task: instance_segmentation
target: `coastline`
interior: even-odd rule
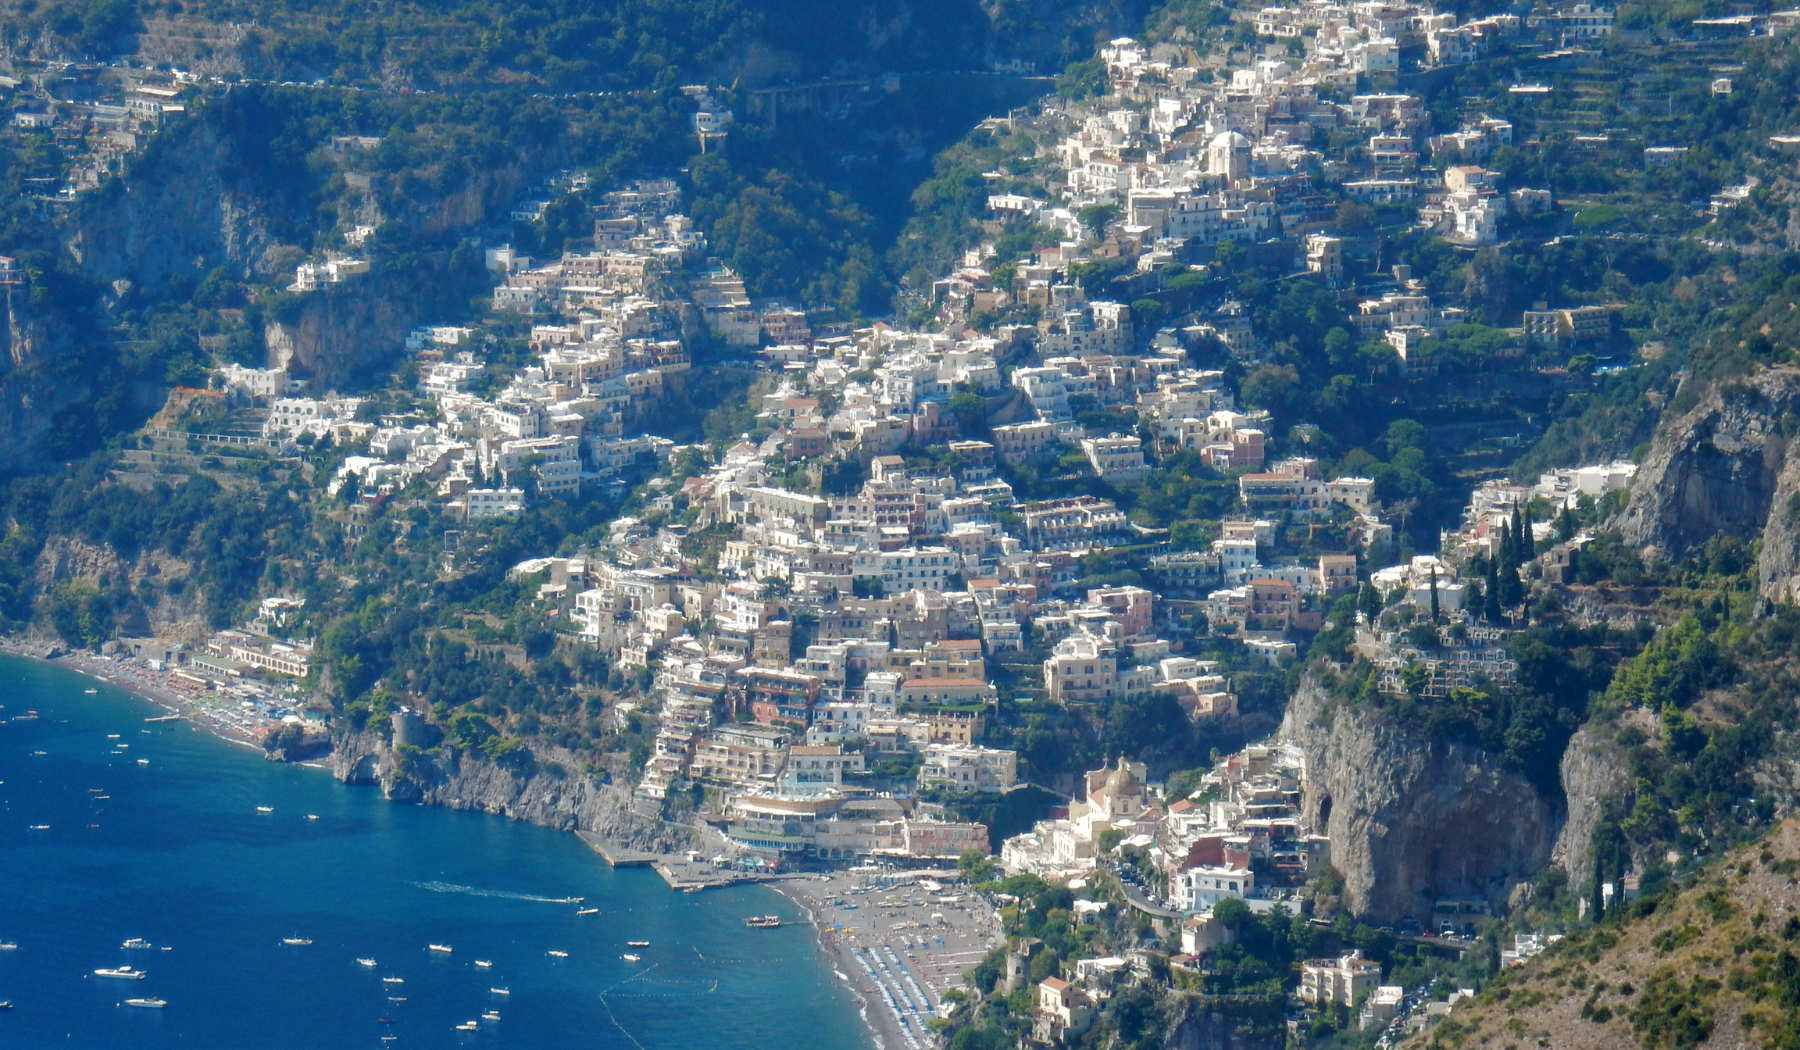
[[[822,881],[815,875],[763,878],[695,879],[690,891],[757,881],[802,910],[816,949],[849,991],[875,1050],[922,1050],[936,1043],[909,1032],[890,1002],[870,984],[888,987],[889,994],[907,995],[904,989],[873,980],[856,950],[889,950],[894,938],[871,921],[868,931],[832,924],[833,904],[853,889],[850,875],[838,871]],[[126,692],[230,744],[263,752],[262,743],[240,726],[220,717],[220,713],[144,678],[110,658],[11,637],[0,637],[0,653],[71,671]],[[936,961],[941,953],[928,953],[924,965],[936,967],[927,983],[930,1005],[935,1006],[942,990],[959,983],[961,970],[977,963],[984,952],[975,952],[950,971],[951,961]],[[633,856],[628,863],[650,865],[670,886],[670,892],[681,892],[686,881],[670,877],[687,873],[664,867],[680,859],[673,852],[649,853],[624,849]],[[595,843],[605,838],[593,830],[574,828],[571,832],[589,846],[602,863],[612,863]],[[291,763],[335,775],[329,757]],[[958,924],[967,933],[992,922],[992,914],[980,914],[975,925]],[[489,814],[535,824],[509,812]],[[417,798],[412,804],[443,805],[443,803]],[[348,787],[357,782],[337,778]]]
[[[963,891],[931,902],[923,889],[902,885],[872,889],[865,879],[840,871],[823,879],[815,877],[770,883],[770,888],[801,909],[813,931],[815,943],[851,992],[878,1050],[925,1050],[939,1042],[924,1024],[946,991],[961,987],[962,973],[978,964],[1000,939],[998,918],[985,901]],[[837,902],[853,902],[854,909],[840,908]]]

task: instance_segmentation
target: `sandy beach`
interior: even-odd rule
[[[49,645],[9,638],[0,640],[0,652],[41,661],[82,673],[151,701],[168,712],[188,719],[199,727],[233,743],[261,749],[264,736],[281,722],[259,714],[248,713],[240,706],[171,671],[158,671],[136,658],[99,656],[88,652],[64,650],[52,658]]]
[[[838,873],[833,875],[776,883],[770,886],[803,908],[833,966],[854,991],[877,1044],[883,1050],[923,1050],[936,1042],[925,1026],[946,991],[963,986],[962,975],[1001,942],[999,920],[986,901],[961,886],[947,886],[935,892],[921,882],[861,873]]]

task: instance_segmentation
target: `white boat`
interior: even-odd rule
[[[590,915],[598,913],[600,909],[596,908],[584,908],[578,910],[576,914],[580,916]]]
[[[262,806],[257,806],[255,811],[261,814],[269,814],[273,813],[272,807]]]
[[[509,989],[504,988],[490,987],[490,994],[509,996],[510,993]]]
[[[651,942],[644,940],[636,940],[632,941],[627,941],[628,947],[649,947]]]
[[[98,689],[90,688],[83,691],[88,695],[96,695]]]
[[[633,962],[641,961],[641,956],[634,954],[629,953],[622,955],[622,959],[626,961]]]
[[[355,960],[360,965],[366,968],[374,968],[377,964],[376,960],[371,958],[359,958]]]
[[[46,824],[44,825],[35,825],[29,826],[29,830],[39,831],[44,830],[50,830],[51,826]]]
[[[476,960],[474,963],[475,967],[484,969],[491,968],[492,964],[491,961],[481,960]]]
[[[501,1020],[501,1016],[498,1012],[492,1011],[488,1011],[482,1015],[482,1019],[491,1022],[497,1022]]]
[[[161,998],[151,997],[147,998],[133,998],[125,1000],[125,1005],[134,1007],[156,1009],[162,1009],[167,1006],[167,1002]]]
[[[389,984],[404,984],[404,979],[396,977],[383,977],[382,982]]]
[[[310,821],[316,821],[320,818],[315,814],[307,814],[306,819]]]
[[[142,938],[132,938],[123,942],[122,949],[132,950],[133,949],[149,949],[153,947],[151,943]]]
[[[281,944],[289,946],[309,946],[314,943],[311,939],[296,937],[282,939]]]
[[[547,956],[558,958],[568,958],[568,952],[560,950],[550,950],[546,952]]]
[[[149,760],[145,759],[138,759],[136,764],[144,765],[149,765]]]
[[[17,950],[17,943],[8,941],[10,942],[0,942],[0,951],[12,951]]]
[[[428,951],[447,954],[453,951],[452,946],[437,944],[428,944]]]
[[[146,971],[136,970],[129,966],[114,968],[100,968],[93,971],[95,976],[110,978],[142,980],[147,975]]]
[[[462,1024],[455,1026],[455,1030],[460,1031],[476,1031],[480,1027],[476,1021],[469,1021]]]

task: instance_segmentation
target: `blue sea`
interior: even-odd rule
[[[18,945],[0,955],[0,1048],[366,1048],[450,1047],[847,1050],[871,1045],[850,994],[814,946],[809,926],[746,930],[743,916],[771,912],[798,919],[796,907],[761,886],[676,895],[647,869],[611,870],[576,837],[495,817],[385,802],[375,788],[340,785],[325,771],[277,764],[182,722],[145,724],[161,710],[116,688],[52,666],[0,656],[0,941]],[[127,965],[148,972],[142,981],[97,978],[94,969]],[[120,1005],[137,996],[165,999],[163,1011]],[[564,897],[581,897],[600,914],[579,917]],[[130,937],[151,941],[151,950],[122,950]]]

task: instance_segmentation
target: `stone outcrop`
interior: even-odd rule
[[[1782,365],[1705,386],[1686,410],[1664,418],[1636,475],[1627,507],[1614,521],[1628,542],[1671,562],[1693,553],[1716,535],[1763,541],[1757,569],[1762,596],[1772,602],[1800,598],[1800,462],[1788,454],[1793,437],[1800,432],[1800,369]],[[1684,386],[1676,405],[1692,397]]]
[[[692,829],[644,816],[633,809],[630,787],[569,774],[560,767],[542,763],[524,772],[478,758],[451,746],[402,756],[375,732],[340,735],[328,763],[336,779],[345,782],[378,786],[390,800],[489,813],[560,830],[590,832],[622,847],[660,853],[693,846],[695,839]]]
[[[1343,901],[1354,914],[1380,923],[1429,918],[1435,899],[1482,897],[1498,907],[1508,902],[1516,885],[1531,879],[1550,859],[1562,818],[1560,802],[1544,798],[1526,779],[1502,767],[1494,757],[1476,748],[1428,740],[1381,711],[1338,703],[1310,676],[1303,680],[1290,702],[1281,735],[1301,745],[1307,766],[1302,815],[1313,831],[1329,835],[1331,864],[1344,878]]]
[[[1171,1019],[1170,1029],[1163,1043],[1164,1050],[1281,1050],[1286,1044],[1286,1025],[1280,1001],[1256,1002],[1228,1001],[1222,998],[1177,993],[1165,1000],[1164,1007]]]
[[[1582,727],[1571,739],[1560,764],[1561,778],[1566,799],[1566,817],[1552,853],[1552,860],[1567,872],[1571,885],[1580,889],[1593,874],[1592,842],[1594,831],[1612,803],[1631,787],[1631,778],[1612,744],[1595,733],[1591,727]]]

